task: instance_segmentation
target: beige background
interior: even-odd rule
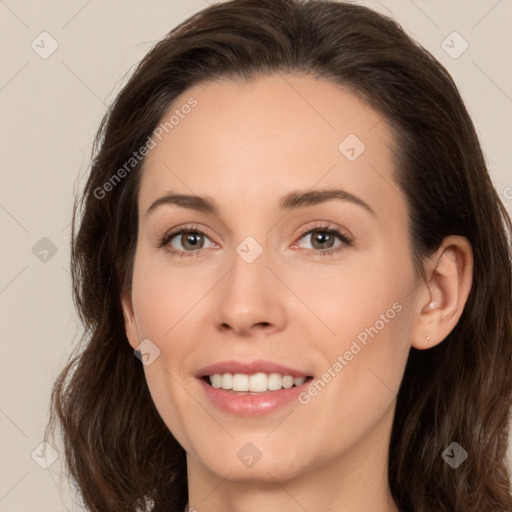
[[[63,479],[60,483],[60,458],[44,470],[32,459],[43,460],[40,445],[46,421],[50,388],[77,338],[78,326],[70,292],[69,245],[71,210],[74,190],[82,182],[88,163],[93,137],[106,108],[123,82],[123,76],[149,49],[153,44],[180,21],[207,5],[205,0],[148,1],[104,0],[28,1],[0,0],[0,41],[3,55],[0,76],[2,183],[0,191],[0,224],[3,250],[0,271],[0,324],[3,353],[0,362],[0,511],[47,512],[82,509],[74,504]],[[383,12],[391,12],[408,31],[449,69],[458,85],[475,122],[497,190],[504,198],[508,211],[512,210],[512,179],[509,150],[512,139],[512,75],[509,57],[512,49],[512,4],[510,0],[437,1],[415,0],[384,0],[380,2],[360,2]],[[470,44],[458,58],[451,57],[440,45],[455,30]],[[49,51],[52,42],[49,36],[39,36],[45,30],[58,44],[57,51],[43,59],[31,46],[32,42],[39,52]],[[464,41],[451,35],[447,40],[453,54],[463,49]],[[45,254],[47,241],[39,242],[44,236],[50,240],[57,252]]]

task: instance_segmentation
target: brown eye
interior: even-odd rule
[[[332,248],[336,237],[332,234],[325,231],[320,230],[310,231],[312,245],[314,249],[319,249],[319,250]]]
[[[312,254],[317,255],[331,255],[337,253],[346,247],[352,245],[352,239],[349,235],[344,233],[338,228],[327,225],[323,226],[318,226],[310,229],[301,235],[301,240],[308,237],[310,240],[311,248],[305,247],[306,250]],[[336,239],[338,239],[340,243],[336,244]]]
[[[202,248],[204,244],[204,239],[203,235],[198,232],[194,231],[183,231],[178,239],[179,239],[181,244],[184,249],[192,249]]]
[[[161,248],[165,247],[170,254],[174,256],[188,256],[197,255],[194,253],[199,253],[199,250],[209,246],[205,246],[206,241],[210,242],[210,248],[214,244],[209,240],[208,236],[199,229],[192,227],[177,230],[167,234],[160,240],[159,247]]]

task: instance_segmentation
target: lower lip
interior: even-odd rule
[[[250,417],[259,416],[270,413],[296,400],[299,394],[314,380],[310,378],[301,385],[290,388],[273,391],[269,391],[256,394],[249,394],[235,393],[211,386],[202,379],[198,379],[210,401],[223,411],[237,415]]]

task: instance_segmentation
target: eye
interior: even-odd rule
[[[162,238],[159,244],[159,248],[166,247],[166,250],[173,256],[193,256],[189,253],[194,253],[201,249],[205,248],[205,240],[209,240],[206,234],[195,226],[187,226],[165,234]]]
[[[346,233],[342,232],[339,228],[325,224],[323,225],[313,227],[302,233],[301,238],[310,238],[312,249],[306,248],[308,253],[322,255],[332,255],[338,253],[346,247],[352,245],[352,238]],[[337,237],[340,242],[338,245],[334,245]]]
[[[159,249],[165,247],[166,251],[172,256],[185,257],[191,257],[200,255],[200,249],[216,246],[201,229],[195,226],[186,226],[165,234],[160,241],[158,245]],[[336,254],[348,246],[352,245],[352,237],[338,228],[328,224],[324,224],[319,226],[310,227],[301,234],[300,239],[309,237],[312,248],[306,248],[306,252],[315,255],[327,256]],[[338,245],[334,245],[336,241],[336,237],[339,241]],[[209,241],[210,245],[205,245],[205,241]]]

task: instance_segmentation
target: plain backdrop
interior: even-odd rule
[[[126,75],[154,43],[185,18],[208,5],[207,0],[143,1],[98,0],[32,1],[0,0],[0,42],[3,54],[0,67],[1,151],[0,225],[2,245],[0,273],[0,296],[2,355],[0,359],[0,512],[47,512],[81,510],[61,473],[62,456],[53,461],[53,452],[42,445],[51,385],[69,356],[80,331],[71,296],[69,268],[69,240],[73,196],[86,174],[93,138],[108,105],[126,79]],[[508,0],[385,0],[358,2],[395,17],[405,29],[447,67],[457,84],[476,125],[495,186],[510,213],[512,209],[512,175],[509,149],[512,138],[512,69],[509,58],[512,48],[512,2]],[[47,469],[40,466],[53,462]]]

